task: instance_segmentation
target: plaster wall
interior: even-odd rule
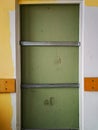
[[[98,21],[98,7],[96,6],[97,7],[91,6],[85,6],[84,23],[84,76],[87,77],[98,77],[98,25],[97,27]],[[98,130],[98,92],[84,92],[84,130],[90,130],[95,129],[93,130]],[[96,4],[98,3],[97,1]]]

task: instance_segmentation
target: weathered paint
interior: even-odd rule
[[[11,11],[10,12],[10,34],[11,32],[10,39],[10,43],[12,50],[12,57],[14,68],[14,78],[16,78],[16,57],[15,59],[16,55],[15,57],[16,52],[15,43],[15,31],[16,33],[15,28],[15,10]],[[11,99],[13,110],[12,123],[12,129],[15,130],[16,130],[16,93],[11,93]]]
[[[15,10],[11,11],[10,12],[10,44],[12,52],[12,58],[14,69],[14,78],[16,78],[16,57],[15,59],[16,55],[15,57],[16,52],[15,43],[15,31],[16,33],[15,28]]]
[[[85,5],[88,6],[98,6],[98,0],[85,0]]]
[[[0,3],[0,60],[1,58],[0,67],[0,78],[13,78],[14,76],[14,67],[12,59],[12,55],[11,51],[12,49],[10,45],[10,11],[15,10],[15,2],[14,0],[10,0],[6,1],[7,0],[1,0]],[[13,110],[11,102],[11,95],[9,94],[0,94],[0,130],[12,130],[12,128],[11,124],[12,120]]]

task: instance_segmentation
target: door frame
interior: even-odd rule
[[[48,3],[48,1],[46,0],[46,3],[45,1],[41,3],[33,3],[36,4],[79,4],[79,41],[81,44],[79,48],[79,85],[80,83],[79,92],[79,128],[80,130],[84,130],[84,38],[83,34],[84,30],[84,1],[82,0],[60,0],[55,2],[54,0],[50,0],[52,1]],[[20,41],[20,6],[18,1],[20,0],[16,0],[16,12],[15,10],[16,14],[15,17],[16,23],[15,28],[16,26],[16,130],[21,130],[21,48],[19,43]]]

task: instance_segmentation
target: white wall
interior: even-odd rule
[[[84,52],[85,50],[84,57],[84,76],[87,77],[98,77],[98,7],[85,7],[84,22]],[[98,130],[98,92],[85,92],[84,95],[84,130]]]

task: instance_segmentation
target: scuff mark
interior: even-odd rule
[[[55,64],[59,64],[58,65],[62,64],[62,58],[59,56],[57,56],[57,58],[55,62]]]

